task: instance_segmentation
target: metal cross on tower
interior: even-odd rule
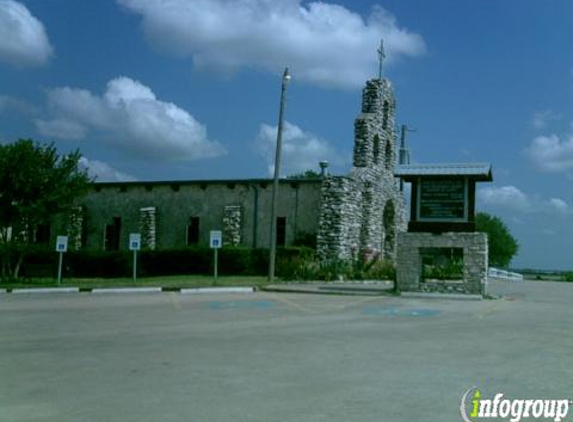
[[[379,79],[382,79],[382,76],[383,62],[386,57],[385,51],[384,50],[384,46],[383,39],[381,39],[379,48],[377,50],[379,57]]]

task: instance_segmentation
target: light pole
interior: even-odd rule
[[[290,76],[287,66],[284,71],[282,81],[281,97],[277,135],[276,151],[275,158],[271,210],[271,224],[270,243],[269,266],[268,280],[271,284],[274,281],[276,257],[276,220],[278,196],[280,168],[282,143],[282,137],[286,96],[286,89]]]

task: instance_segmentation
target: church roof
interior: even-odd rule
[[[421,164],[399,165],[395,171],[395,175],[406,180],[416,178],[422,176],[435,176],[439,177],[450,176],[459,176],[468,177],[480,181],[491,181],[493,180],[491,163],[437,163],[435,164]]]

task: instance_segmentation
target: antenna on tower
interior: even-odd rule
[[[406,132],[416,132],[417,130],[409,127],[403,123],[401,126],[401,139],[399,153],[399,165],[410,165],[410,151],[406,145]],[[404,183],[402,179],[400,179],[400,191],[403,191],[404,187]]]
[[[413,128],[409,128],[407,125],[403,124],[401,127],[401,138],[399,154],[399,165],[410,165],[410,151],[406,145],[406,132],[416,132],[417,130]]]

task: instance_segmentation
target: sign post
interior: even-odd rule
[[[214,251],[214,281],[216,284],[218,273],[218,251],[222,246],[222,231],[210,231],[210,246]]]
[[[141,246],[141,235],[138,233],[131,233],[129,237],[129,249],[133,251],[133,278],[134,284],[137,280],[137,251],[140,250]]]
[[[61,284],[62,269],[63,261],[63,252],[67,252],[68,242],[68,237],[66,236],[57,236],[56,249],[56,250],[59,254],[58,278],[57,283]]]

